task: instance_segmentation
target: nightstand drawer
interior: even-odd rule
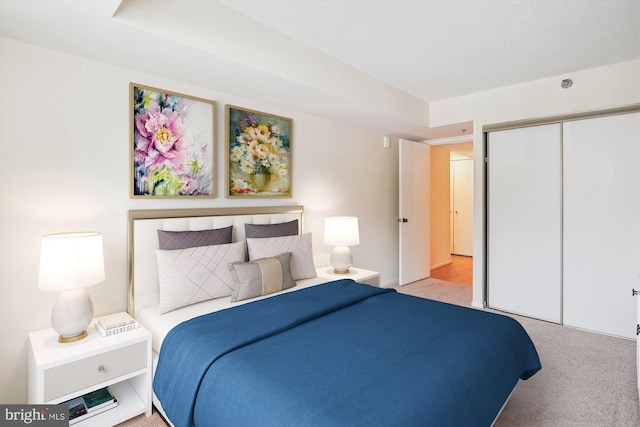
[[[83,389],[146,367],[147,363],[147,342],[140,342],[135,344],[51,368],[44,371],[44,382],[46,386],[44,392],[44,401],[46,402]]]

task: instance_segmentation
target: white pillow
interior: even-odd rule
[[[228,263],[246,261],[245,242],[241,241],[236,243],[196,247],[174,250],[156,250],[158,269],[160,296],[159,310],[161,314],[189,305],[208,300],[231,295],[233,291],[233,280],[228,268]]]
[[[285,252],[291,252],[291,272],[293,280],[298,280],[317,277],[313,260],[312,245],[312,237],[311,233],[298,235],[266,238],[246,238],[249,255],[249,260],[274,257]]]

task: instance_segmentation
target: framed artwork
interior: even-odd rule
[[[184,197],[192,198],[215,197],[216,182],[214,182],[215,166],[215,102],[177,93],[130,83],[131,117],[130,135],[131,141],[131,194],[132,198],[145,197],[153,198]]]
[[[233,198],[237,197],[252,198],[283,197],[291,197],[291,149],[292,119],[227,105],[226,110],[226,141],[227,155],[226,170],[227,189],[226,197]]]

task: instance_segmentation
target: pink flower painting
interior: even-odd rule
[[[132,84],[133,116],[133,196],[156,196],[163,197],[186,196],[214,197],[213,172],[214,147],[213,143],[215,106],[214,102],[139,86]]]

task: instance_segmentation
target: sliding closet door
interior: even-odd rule
[[[488,275],[487,285],[488,305],[492,308],[560,323],[561,317],[561,124],[547,125],[493,132],[488,135],[487,241]]]
[[[635,113],[569,122],[564,125],[564,324],[615,335],[635,339],[636,311],[636,301],[631,296],[631,289],[637,286],[640,252],[640,113]]]

